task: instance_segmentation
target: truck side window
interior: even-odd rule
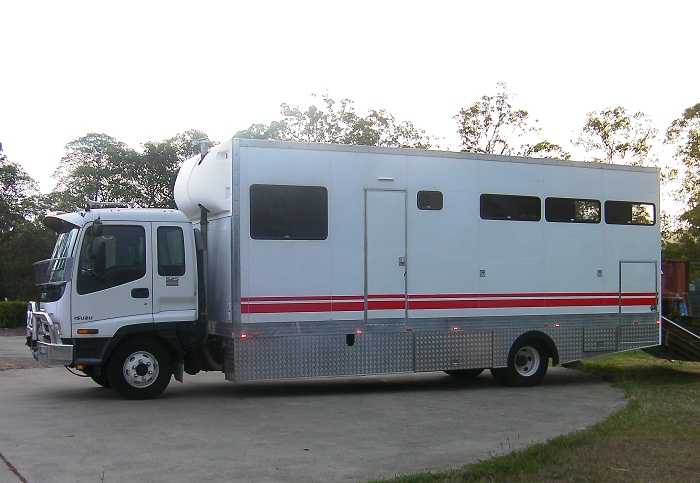
[[[545,219],[549,222],[580,223],[599,223],[601,219],[601,206],[600,201],[591,199],[562,198],[552,197],[548,197],[545,201]]]
[[[540,221],[541,217],[541,205],[540,198],[533,196],[510,195],[496,194],[482,194],[480,197],[480,215],[482,219],[489,220],[528,221]]]
[[[605,220],[607,224],[636,225],[644,225],[651,226],[655,224],[655,205],[651,203],[620,201],[605,201]]]
[[[77,280],[77,292],[82,295],[103,290],[137,280],[145,276],[146,272],[146,241],[144,228],[140,226],[130,226],[104,225],[99,235],[94,234],[90,229],[85,234],[81,247]]]
[[[328,193],[326,188],[321,186],[261,185],[257,184],[250,187],[250,232],[251,238],[261,240],[326,240],[328,233]]]
[[[162,226],[157,228],[157,244],[158,266],[158,274],[162,276],[180,276],[184,275],[186,270],[185,262],[184,238],[182,229],[179,227]]]
[[[418,191],[417,196],[417,206],[419,210],[442,210],[443,206],[443,196],[442,192],[438,191]]]

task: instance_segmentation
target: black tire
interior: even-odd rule
[[[150,399],[160,396],[168,385],[172,375],[172,361],[170,355],[163,345],[156,340],[148,338],[134,338],[126,341],[119,345],[110,358],[107,368],[107,377],[112,387],[121,395],[129,399]],[[126,362],[131,363],[131,367],[127,367]]]
[[[110,388],[111,386],[107,377],[105,373],[103,372],[98,376],[93,374],[89,374],[92,380],[97,384],[105,388]]]
[[[467,380],[472,380],[477,378],[484,370],[483,368],[481,369],[467,369],[453,370],[449,370],[443,371],[447,374],[457,379],[466,381]]]
[[[549,355],[541,342],[537,340],[529,339],[523,339],[515,342],[510,351],[508,361],[508,366],[504,368],[491,369],[492,374],[499,383],[507,386],[522,387],[534,386],[541,383],[548,369]]]

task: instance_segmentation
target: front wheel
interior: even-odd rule
[[[121,395],[130,399],[149,399],[161,395],[168,385],[172,375],[172,361],[167,351],[159,341],[148,339],[131,339],[120,345],[110,359],[107,370],[107,377],[112,387]]]
[[[97,384],[105,388],[110,388],[111,386],[108,379],[106,374],[103,371],[99,376],[91,373],[89,375],[92,380]]]
[[[537,340],[525,340],[516,342],[511,349],[508,361],[508,366],[504,368],[491,369],[493,376],[499,383],[509,386],[534,386],[539,384],[543,379],[547,371],[549,359],[548,353]]]

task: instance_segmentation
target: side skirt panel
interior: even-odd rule
[[[279,333],[270,328],[266,330],[258,324],[252,324],[225,341],[225,359],[224,370],[228,381],[249,381],[435,371],[476,368],[506,367],[511,344],[522,335],[531,331],[551,339],[561,364],[597,355],[659,345],[659,332],[656,313],[643,314],[627,314],[601,317],[583,316],[546,321],[541,318],[513,321],[463,321],[449,325],[433,320],[425,330],[379,324],[366,326],[358,330],[335,326],[324,334],[315,324],[306,331],[302,322],[297,327],[296,333]]]

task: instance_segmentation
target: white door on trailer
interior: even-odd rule
[[[406,320],[406,272],[407,268],[406,251],[406,191],[376,190],[365,190],[365,306],[367,319],[386,318]]]
[[[648,313],[657,311],[657,263],[654,261],[620,261],[620,313]]]

